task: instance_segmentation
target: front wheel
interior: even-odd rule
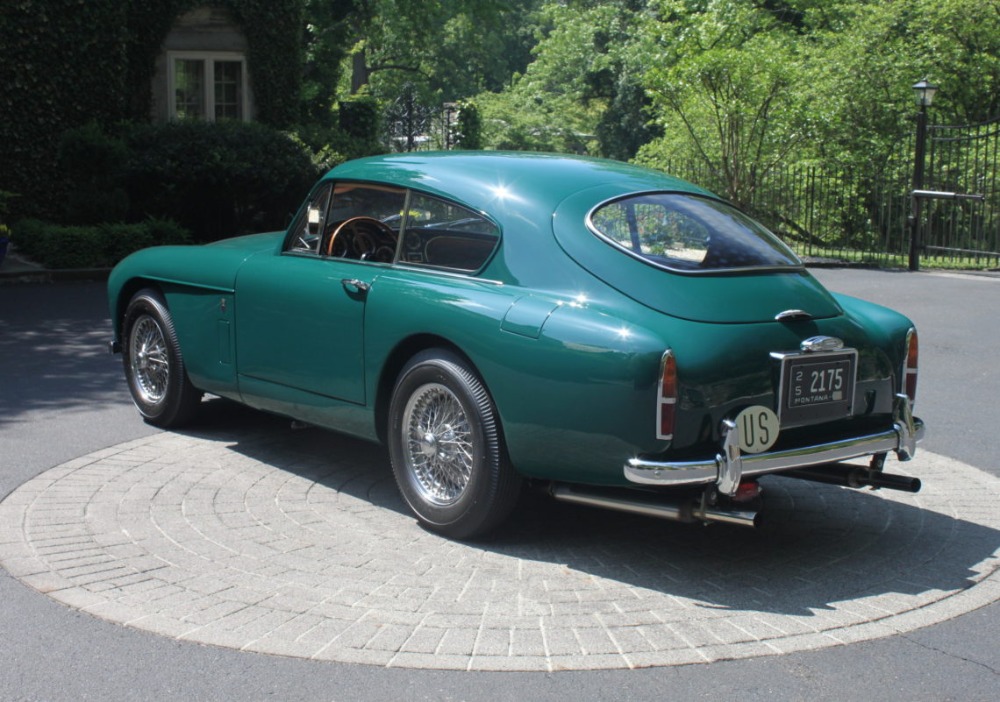
[[[405,367],[398,378],[390,404],[388,442],[395,480],[403,497],[424,526],[446,536],[458,539],[471,538],[487,532],[506,518],[515,505],[520,492],[521,480],[507,460],[494,405],[484,385],[460,358],[446,350],[430,350],[417,355]]]
[[[144,289],[135,294],[130,301],[125,313],[122,326],[124,343],[123,352],[124,371],[133,400],[141,415],[151,424],[167,428],[181,425],[189,421],[196,410],[202,395],[191,383],[185,369],[172,319],[161,295],[154,290]]]

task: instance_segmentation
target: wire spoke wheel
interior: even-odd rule
[[[452,538],[461,539],[482,535],[500,523],[515,506],[522,484],[521,478],[509,463],[495,407],[487,389],[465,360],[445,349],[429,349],[418,354],[405,365],[397,379],[389,406],[388,444],[396,483],[404,499],[425,527]]]
[[[457,397],[447,388],[439,384],[432,384],[423,387],[411,396],[404,410],[404,423],[407,433],[406,463],[416,479],[416,487],[428,501],[441,505],[451,504],[461,497],[468,485],[472,473],[474,447],[468,418]]]
[[[136,382],[136,389],[147,403],[158,403],[164,398],[169,380],[170,372],[168,353],[164,334],[158,323],[151,316],[145,315],[136,320],[132,328],[128,343],[129,362]]]
[[[192,384],[187,374],[172,318],[161,293],[151,289],[142,289],[134,295],[126,308],[121,324],[123,335],[123,362],[125,374],[134,403],[146,421],[160,427],[181,426],[194,416],[202,395]]]

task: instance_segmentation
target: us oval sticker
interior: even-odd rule
[[[750,406],[741,411],[737,416],[735,421],[739,432],[739,443],[741,451],[752,454],[764,452],[773,446],[778,437],[780,421],[774,411],[764,406]]]

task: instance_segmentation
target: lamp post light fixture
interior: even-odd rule
[[[931,84],[925,79],[914,84],[912,87],[915,93],[917,104],[923,108],[931,106],[934,96],[938,89],[938,86]]]
[[[916,83],[911,87],[914,91],[917,104],[921,107],[916,117],[916,132],[914,166],[911,199],[909,262],[909,271],[919,271],[921,199],[916,193],[923,190],[924,184],[924,172],[926,149],[927,125],[927,109],[931,104],[938,87],[925,79]]]

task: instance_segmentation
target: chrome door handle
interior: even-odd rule
[[[347,292],[354,294],[362,294],[367,293],[370,288],[370,284],[358,279],[342,279],[341,283]]]

